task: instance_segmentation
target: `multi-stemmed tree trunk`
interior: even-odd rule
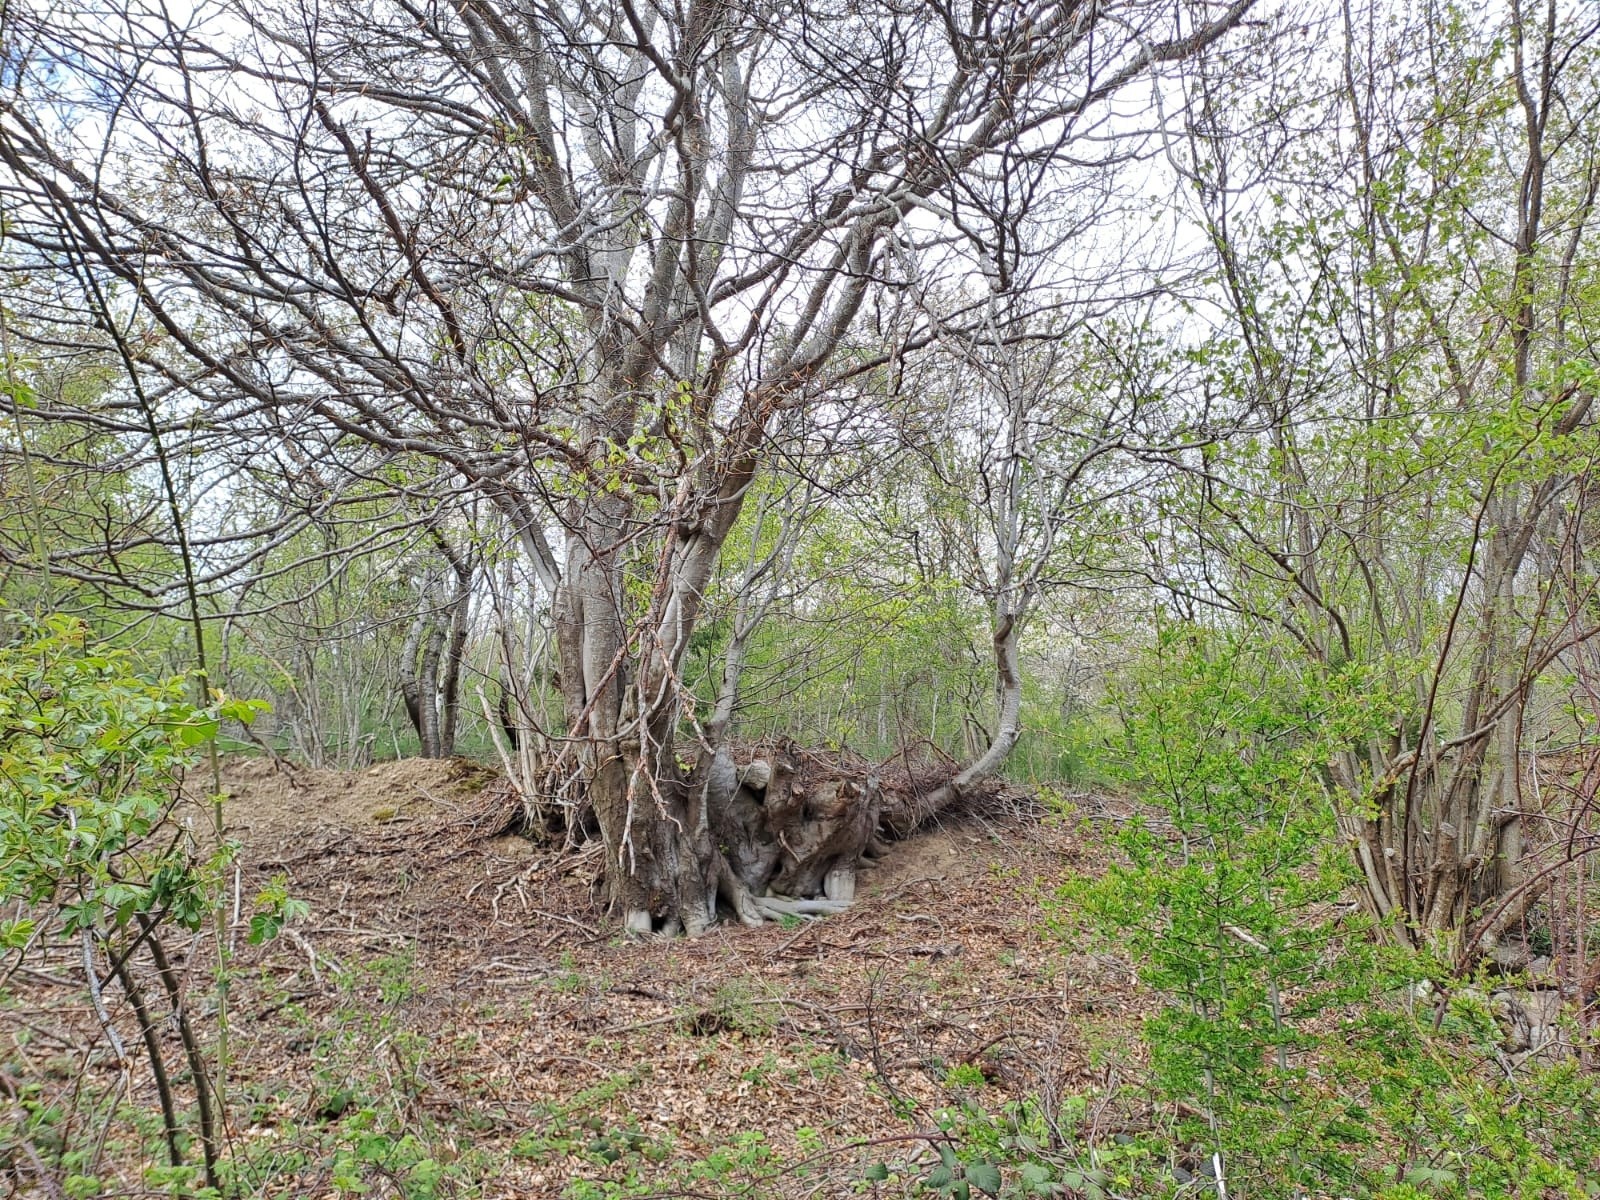
[[[613,0],[597,5],[349,0],[260,8],[176,27],[160,7],[97,8],[82,1],[7,16],[46,47],[47,72],[17,67],[18,100],[0,113],[0,164],[11,236],[42,264],[113,280],[128,309],[100,316],[171,408],[174,437],[197,425],[267,442],[288,430],[320,430],[324,470],[384,480],[418,457],[435,460],[504,513],[555,621],[566,726],[551,738],[605,839],[609,888],[630,929],[707,926],[720,893],[810,882],[861,849],[842,835],[818,838],[804,870],[754,856],[739,879],[713,833],[741,795],[728,755],[687,703],[680,671],[716,562],[786,414],[883,386],[897,367],[937,338],[982,325],[961,297],[972,263],[1016,242],[1018,173],[1037,183],[1098,153],[1091,174],[1143,149],[1142,140],[1079,139],[1130,86],[1203,49],[1243,19],[1253,0],[929,4],[913,13],[887,1],[786,5]],[[835,789],[826,815],[801,802],[791,817],[819,826],[872,803]],[[104,103],[105,121],[76,119]]]

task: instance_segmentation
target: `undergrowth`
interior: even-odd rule
[[[1348,899],[1350,879],[1320,769],[1330,717],[1306,704],[1291,676],[1191,629],[1159,641],[1154,659],[1131,677],[1115,758],[1096,764],[1140,798],[1140,815],[1108,832],[1118,857],[1101,878],[1076,880],[1050,902],[1060,949],[1092,947],[1129,964],[1162,1005],[1138,1027],[1139,1048],[1112,1045],[1122,1082],[1066,1094],[1001,1094],[977,1061],[924,1057],[942,1106],[897,1105],[887,1079],[877,1096],[904,1120],[904,1134],[857,1142],[815,1130],[748,1129],[698,1143],[639,1121],[629,1099],[656,1084],[650,1064],[616,1070],[600,1084],[531,1106],[501,1101],[495,1083],[455,1070],[451,1043],[408,951],[328,969],[334,986],[309,1008],[292,994],[265,997],[294,1049],[294,1078],[235,1078],[222,1137],[183,1110],[157,1111],[150,1087],[128,1087],[101,1047],[84,1054],[40,1036],[15,992],[3,1001],[13,1036],[0,1075],[8,1117],[0,1164],[13,1186],[76,1200],[129,1193],[116,1170],[133,1170],[145,1193],[187,1197],[316,1196],[462,1200],[505,1194],[506,1181],[538,1175],[566,1200],[860,1195],[938,1200],[1227,1196],[1255,1200],[1584,1200],[1600,1196],[1600,1083],[1571,1055],[1507,1042],[1508,981],[1454,978],[1444,961],[1388,948]],[[65,624],[10,647],[12,721],[3,748],[9,777],[33,782],[8,794],[6,897],[18,903],[0,932],[13,971],[80,970],[86,954],[102,991],[143,983],[153,1018],[114,1014],[160,1050],[179,1021],[215,1020],[203,997],[162,992],[157,962],[123,980],[116,968],[152,948],[160,921],[195,936],[215,926],[226,854],[152,836],[178,802],[180,779],[223,715],[182,703],[172,681],[146,681],[125,656],[101,653]],[[730,975],[663,1027],[744,1045],[780,1035],[783,995],[754,973]],[[803,1074],[824,1087],[844,1072],[846,1047],[816,1045],[785,1066],[771,1053],[747,1066],[740,1081],[757,1092]],[[303,913],[278,879],[258,897],[247,937],[265,941]],[[610,986],[564,954],[543,984],[555,996],[594,1000]],[[196,1097],[215,1030],[158,1082],[169,1100]],[[1069,1032],[1081,1044],[1109,1037],[1089,1016]],[[928,967],[903,967],[895,983],[907,994]],[[52,930],[54,958],[39,959],[42,930]]]
[[[1057,898],[1053,923],[1064,945],[1093,945],[1128,962],[1165,1003],[1139,1030],[1147,1069],[1131,1084],[1045,1106],[1031,1099],[992,1113],[968,1101],[942,1115],[945,1127],[963,1151],[1003,1165],[1001,1196],[1167,1197],[1209,1195],[1267,1199],[1333,1196],[1396,1200],[1550,1200],[1600,1195],[1600,1081],[1559,1048],[1553,1029],[1538,1031],[1547,1048],[1513,1042],[1506,1018],[1516,999],[1504,981],[1453,979],[1445,963],[1415,951],[1390,949],[1346,898],[1351,880],[1321,768],[1342,715],[1305,702],[1295,678],[1223,637],[1187,626],[1163,633],[1150,659],[1130,678],[1115,766],[1145,809],[1110,835],[1121,856],[1101,878],[1072,883]],[[948,1190],[945,1172],[898,1174],[912,1193]]]

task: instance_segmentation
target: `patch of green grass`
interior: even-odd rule
[[[823,1050],[810,1055],[805,1061],[805,1066],[813,1078],[819,1081],[825,1081],[838,1078],[844,1074],[845,1060],[838,1052],[831,1050]]]
[[[961,1063],[949,1067],[944,1074],[943,1083],[945,1087],[956,1091],[980,1089],[986,1086],[988,1080],[980,1067],[970,1063]]]
[[[589,990],[594,986],[589,977],[579,970],[574,954],[570,950],[563,952],[559,960],[560,970],[548,978],[547,985],[558,994],[569,995],[576,995]]]

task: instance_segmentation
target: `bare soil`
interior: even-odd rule
[[[682,1166],[757,1131],[764,1147],[752,1196],[847,1195],[869,1161],[932,1156],[939,1113],[968,1098],[995,1112],[1016,1098],[1105,1092],[1125,1072],[1135,1039],[1122,1037],[1141,1001],[1126,963],[1072,948],[1051,926],[1051,897],[1068,877],[1096,869],[1076,821],[1021,804],[955,820],[898,845],[863,880],[853,909],[825,920],[748,929],[728,921],[697,941],[625,942],[593,901],[598,851],[539,846],[504,830],[505,804],[491,774],[464,762],[396,761],[355,773],[285,769],[261,758],[229,762],[225,775],[228,833],[239,842],[231,1004],[230,1131],[265,1162],[280,1139],[285,1163],[308,1128],[366,1106],[430,1134],[436,1156],[496,1165],[476,1182],[486,1197],[557,1197],[584,1177],[648,1190],[652,1170],[682,1183]],[[256,947],[246,936],[253,896],[277,879],[310,909],[279,938]],[[572,1126],[595,1131],[626,1130],[657,1151],[658,1164],[633,1154],[610,1166],[572,1141]],[[336,1195],[326,1161],[308,1152],[302,1165],[262,1190],[295,1196]]]

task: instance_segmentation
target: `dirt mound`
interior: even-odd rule
[[[223,770],[226,822],[231,833],[247,846],[257,849],[275,837],[304,835],[331,828],[352,830],[374,825],[465,816],[477,795],[495,778],[489,771],[464,759],[437,760],[409,759],[386,762],[358,772],[295,767],[265,758],[239,757],[226,760]]]
[[[642,1187],[646,1178],[679,1195],[701,1158],[762,1139],[745,1169],[765,1179],[752,1196],[843,1195],[857,1186],[867,1157],[917,1145],[942,1109],[974,1093],[993,1109],[1022,1094],[1066,1096],[1093,1082],[1092,1052],[1079,1032],[1086,1014],[1128,1009],[1132,980],[1090,956],[1065,953],[1046,930],[1050,896],[1065,877],[1092,869],[1072,825],[1025,815],[958,819],[895,846],[862,873],[855,905],[835,917],[746,928],[725,922],[697,941],[624,941],[594,902],[599,848],[575,852],[504,834],[495,776],[467,763],[409,760],[352,772],[289,770],[263,759],[236,759],[225,765],[228,828],[241,845],[236,882],[244,907],[231,932],[233,1057],[234,1136],[272,1162],[303,1162],[268,1189],[276,1196],[329,1194],[330,1145],[348,1111],[390,1113],[429,1147],[484,1196],[559,1196],[577,1178]],[[250,897],[277,879],[310,910],[270,943],[248,943]],[[184,959],[204,979],[208,952],[203,938]]]

